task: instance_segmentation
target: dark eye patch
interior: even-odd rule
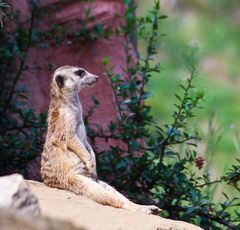
[[[85,71],[80,69],[80,70],[75,71],[74,73],[80,77],[84,77],[85,73]]]
[[[64,87],[64,76],[60,75],[57,75],[55,78],[57,84],[60,89]]]

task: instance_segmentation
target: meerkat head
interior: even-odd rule
[[[57,87],[60,91],[72,93],[79,92],[84,88],[91,86],[98,80],[98,76],[95,75],[90,73],[84,69],[80,67],[72,66],[63,66],[55,70],[55,71],[53,75],[52,84]]]

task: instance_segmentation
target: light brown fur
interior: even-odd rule
[[[68,66],[64,66],[57,69],[53,75],[51,85],[51,99],[48,118],[48,129],[41,162],[41,174],[45,184],[52,187],[68,190],[80,195],[83,195],[101,204],[130,210],[143,212],[148,214],[159,213],[160,209],[152,205],[139,205],[132,202],[106,183],[97,179],[96,163],[95,154],[88,142],[82,116],[82,108],[79,99],[78,94],[82,89],[94,84],[98,77],[79,67]]]

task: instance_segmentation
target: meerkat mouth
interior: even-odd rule
[[[98,79],[94,80],[85,84],[89,85],[87,86],[91,86],[94,85],[97,81],[97,80]]]
[[[86,86],[89,87],[93,86],[95,82],[90,82],[92,83],[86,83]]]

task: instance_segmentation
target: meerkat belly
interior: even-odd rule
[[[57,150],[57,154],[52,154],[54,153],[54,149],[53,147],[53,152],[51,152],[52,157],[47,157],[49,158],[42,157],[46,160],[42,163],[41,171],[42,179],[43,179],[45,184],[49,185],[51,187],[58,187],[60,188],[63,184],[64,186],[64,182],[68,177],[68,176],[76,174],[86,175],[87,171],[85,166],[82,161],[78,158],[76,154],[71,151],[67,151],[63,153],[59,152],[59,150]],[[44,154],[43,152],[43,156],[45,155],[47,156],[50,154]]]

